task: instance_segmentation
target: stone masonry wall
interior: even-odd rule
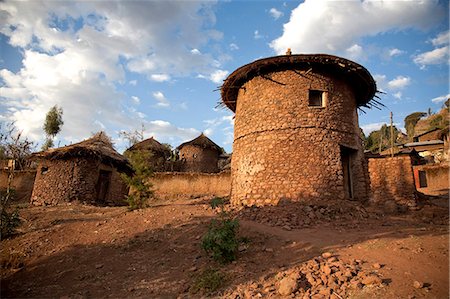
[[[37,167],[36,178],[31,199],[31,203],[37,205],[54,205],[65,202],[77,201],[90,204],[98,204],[96,187],[98,182],[99,174],[100,169],[111,171],[111,180],[105,204],[123,204],[123,199],[127,193],[126,187],[119,176],[114,169],[109,166],[101,164],[100,161],[82,158],[75,158],[68,160],[42,160]]]
[[[214,150],[207,148],[202,148],[197,146],[187,145],[180,148],[179,156],[182,161],[182,171],[187,172],[217,173],[219,171],[218,166],[218,162],[219,154]]]
[[[415,201],[415,188],[411,158],[410,156],[401,156],[378,158],[372,158],[368,159],[368,167],[370,179],[370,201],[377,204],[384,203],[388,201],[394,201],[398,204],[403,205],[414,205]]]
[[[168,172],[164,173],[156,173],[151,179],[156,198],[171,199],[179,197],[214,196],[229,196],[231,189],[231,179],[230,172],[224,172],[211,174],[205,173],[192,173]]]
[[[342,80],[325,73],[318,74],[313,71],[306,74],[305,70],[287,70],[256,77],[245,83],[239,91],[236,111],[232,166],[232,191],[231,200],[233,204],[254,205],[276,204],[281,198],[288,198],[295,201],[305,201],[309,198],[338,199],[345,198],[343,170],[341,160],[341,146],[353,149],[351,166],[353,181],[354,199],[365,200],[367,196],[368,186],[364,169],[364,159],[353,90]],[[309,89],[325,91],[327,100],[324,107],[308,107]]]

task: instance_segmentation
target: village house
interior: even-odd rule
[[[231,111],[235,112],[235,127],[231,173],[232,177],[231,202],[236,205],[276,205],[281,198],[297,201],[307,200],[311,198],[364,200],[368,198],[369,184],[367,166],[364,156],[358,121],[357,109],[378,104],[373,99],[377,90],[374,79],[364,67],[352,61],[331,55],[287,55],[260,59],[237,69],[226,79],[221,89],[222,101]]]
[[[35,205],[53,205],[73,201],[97,205],[123,205],[125,197],[128,193],[128,189],[120,176],[120,173],[132,173],[131,166],[126,158],[115,151],[109,139],[104,132],[99,132],[91,138],[81,142],[67,146],[36,153],[32,157],[38,161],[37,171],[30,202]]]
[[[222,148],[220,147],[210,139],[202,133],[201,135],[194,139],[190,141],[184,143],[178,146],[181,171],[186,172],[192,172],[215,173],[219,172],[219,167],[218,165],[219,157],[223,152]]]
[[[141,151],[147,154],[147,160],[153,171],[158,172],[168,171],[170,167],[168,161],[171,156],[171,152],[168,147],[163,145],[152,137],[135,144],[126,150],[124,153],[125,157],[129,153],[134,152]]]

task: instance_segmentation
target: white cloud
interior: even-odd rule
[[[283,16],[283,13],[275,8],[271,8],[269,11],[270,15],[276,20],[282,16]]]
[[[197,49],[192,49],[190,52],[195,55],[201,55],[201,52]]]
[[[282,35],[271,42],[270,46],[279,54],[283,54],[290,47],[294,53],[329,53],[342,54],[360,39],[366,36],[372,36],[392,30],[400,30],[408,28],[414,28],[425,29],[438,22],[444,14],[445,7],[436,1],[329,1],[307,0],[292,11],[289,22],[284,24]]]
[[[437,48],[436,49],[426,52],[422,53],[414,57],[414,62],[419,65],[423,68],[428,65],[436,65],[440,64],[449,63],[449,46],[443,46],[445,47]]]
[[[390,49],[388,53],[390,57],[391,57],[399,56],[405,53],[405,51],[395,48],[391,49]]]
[[[254,32],[254,39],[260,39],[264,37],[258,32],[260,31],[256,30]]]
[[[233,50],[238,50],[239,48],[237,44],[233,43],[232,42],[229,46],[230,50],[235,51]]]
[[[140,104],[140,98],[136,96],[132,96],[131,98],[135,104]]]
[[[437,37],[431,40],[431,43],[435,46],[448,45],[450,41],[450,31],[448,30],[440,33],[439,33]]]
[[[402,98],[402,92],[399,91],[399,92],[394,93],[393,96],[399,100],[403,99]]]
[[[401,76],[397,76],[397,77],[387,83],[388,88],[392,90],[395,90],[402,89],[409,85],[411,81],[410,77]]]
[[[146,75],[150,80],[163,81],[174,76],[186,76],[201,72],[209,77],[217,71],[218,60],[208,53],[193,55],[189,49],[199,49],[220,37],[220,32],[209,30],[215,23],[214,2],[186,1],[138,1],[123,3],[115,1],[86,1],[82,2],[60,1],[1,1],[0,6],[1,15],[0,32],[6,36],[9,43],[23,51],[22,69],[14,73],[7,70],[0,70],[0,78],[4,83],[0,88],[0,107],[2,116],[8,120],[15,120],[17,127],[35,141],[43,138],[42,123],[46,113],[51,106],[57,104],[64,109],[63,118],[65,122],[60,136],[66,140],[75,141],[88,137],[90,133],[106,127],[109,133],[134,125],[136,119],[143,116],[142,112],[125,107],[130,98],[116,87],[127,82],[133,86],[137,84],[136,80],[127,81],[127,70]],[[169,106],[167,99],[157,102],[159,106]],[[68,24],[63,29],[55,24]],[[176,33],[177,39],[171,38]]]
[[[223,83],[223,82],[229,73],[228,71],[224,70],[216,70],[210,75],[209,79],[213,82],[217,84],[219,84]]]
[[[431,100],[432,102],[437,104],[438,103],[445,102],[446,100],[450,98],[450,94],[446,94],[448,95],[444,95],[434,98]]]
[[[151,80],[157,82],[163,82],[168,81],[172,78],[169,75],[165,74],[152,74],[150,77]]]
[[[353,45],[347,49],[346,48],[347,57],[354,60],[359,60],[363,58],[364,54],[363,48],[359,45],[357,44],[355,44]]]
[[[167,99],[164,94],[160,91],[157,91],[152,93],[153,97],[158,101],[157,106],[160,107],[169,107],[170,105],[169,101]]]

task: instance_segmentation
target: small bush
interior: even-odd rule
[[[217,208],[218,207],[223,207],[225,203],[226,202],[224,198],[220,197],[215,197],[211,199],[210,204],[213,209]]]
[[[221,287],[226,280],[226,276],[218,270],[210,268],[205,270],[198,276],[197,276],[189,290],[192,293],[196,293],[201,292],[207,295],[213,293]]]
[[[9,237],[15,233],[16,229],[20,226],[21,222],[19,215],[18,210],[16,210],[12,212],[8,212],[6,209],[2,208],[1,211],[1,228],[0,239],[4,239]]]
[[[126,183],[130,188],[130,193],[127,197],[126,200],[129,206],[129,210],[141,209],[146,207],[148,199],[153,196],[153,192],[151,189],[152,185],[148,180],[152,177],[153,173],[152,169],[148,162],[151,155],[147,152],[142,151],[126,152],[126,156],[129,160],[132,166],[134,171],[133,175],[128,175],[124,174],[122,177]]]
[[[212,220],[209,226],[208,231],[202,240],[202,247],[207,253],[211,255],[214,260],[223,263],[228,263],[234,261],[236,258],[237,253],[239,244],[239,240],[237,236],[238,229],[239,227],[239,223],[237,219],[233,219],[226,217],[218,220],[216,219]]]

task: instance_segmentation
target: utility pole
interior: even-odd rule
[[[391,157],[394,157],[394,137],[393,120],[393,114],[391,110],[390,115],[390,131],[391,139],[390,137],[391,145]]]

